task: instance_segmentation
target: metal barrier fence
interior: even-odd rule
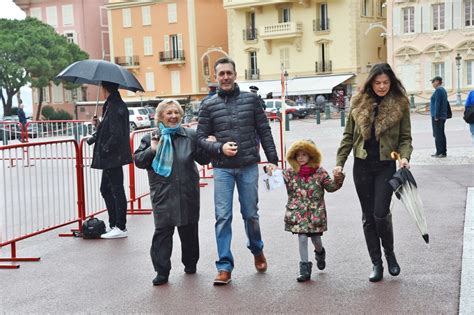
[[[16,242],[75,222],[81,223],[79,207],[77,202],[80,198],[79,176],[79,159],[77,143],[72,140],[64,140],[30,144],[19,144],[0,147],[0,159],[2,163],[0,170],[0,178],[2,185],[0,196],[1,209],[0,214],[0,248],[11,245],[11,258],[0,258],[0,262],[37,261],[40,258],[17,258],[16,253]],[[0,268],[18,268],[18,265],[7,265]]]
[[[13,143],[17,143],[22,142],[23,137],[24,139],[23,132],[23,128],[21,123],[13,121],[0,121],[0,146],[5,145],[13,141]]]

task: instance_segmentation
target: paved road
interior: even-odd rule
[[[242,222],[235,203],[233,250],[236,262],[231,285],[224,287],[212,287],[215,270],[216,249],[213,228],[212,180],[202,191],[201,221],[200,226],[201,256],[197,275],[185,275],[180,261],[179,240],[176,236],[169,285],[154,287],[150,284],[154,274],[148,253],[153,231],[152,216],[128,216],[129,238],[118,240],[88,240],[56,237],[58,230],[18,243],[18,256],[42,256],[40,263],[23,263],[19,270],[0,270],[0,312],[21,313],[29,312],[44,313],[85,312],[118,313],[142,312],[163,313],[307,313],[346,313],[387,314],[391,313],[458,314],[460,290],[464,219],[467,187],[474,187],[474,149],[471,145],[468,127],[457,112],[455,117],[447,122],[448,158],[440,160],[429,157],[434,147],[428,116],[416,114],[412,115],[415,147],[412,163],[412,170],[420,186],[420,193],[425,205],[431,242],[429,247],[425,245],[415,226],[403,208],[396,202],[393,210],[396,251],[402,270],[399,277],[386,276],[380,283],[369,283],[368,278],[371,267],[362,232],[361,214],[352,179],[352,157],[346,167],[347,178],[343,188],[338,192],[327,195],[329,229],[322,239],[327,251],[327,268],[322,272],[314,272],[312,281],[302,284],[296,282],[298,262],[297,238],[283,230],[283,209],[286,199],[285,190],[266,192],[261,186],[260,197],[261,223],[269,269],[266,274],[257,274],[254,269],[252,256],[246,248]],[[329,170],[335,165],[335,152],[343,132],[337,120],[323,121],[320,126],[307,119],[293,122],[287,136],[288,142],[302,138],[312,138],[324,153],[323,164]]]

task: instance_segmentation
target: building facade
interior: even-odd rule
[[[111,53],[111,57],[114,62],[128,68],[137,78],[145,89],[145,93],[136,95],[129,92],[123,92],[124,101],[143,101],[154,100],[168,97],[200,99],[208,94],[208,87],[214,79],[213,62],[220,57],[227,55],[227,19],[221,0],[175,0],[173,1],[111,1],[107,6],[108,11]]]
[[[51,0],[14,0],[15,3],[25,12],[27,16],[34,17],[41,21],[52,26],[60,34],[66,37],[68,41],[76,43],[80,48],[88,53],[90,59],[109,59],[109,40],[107,14],[105,7],[107,0],[69,0],[65,1]],[[86,85],[75,90],[68,90],[63,88],[62,84],[55,85],[52,81],[49,86],[43,89],[43,97],[42,106],[50,105],[57,109],[64,109],[75,117],[90,116],[86,114],[87,108],[81,108],[79,112],[76,108],[75,104],[79,101],[97,100],[97,87]],[[38,105],[38,89],[32,89],[33,101],[33,115],[35,118]]]
[[[383,1],[375,0],[285,0],[262,1],[242,0],[223,0],[228,13],[229,54],[235,59],[237,66],[238,80],[243,88],[252,85],[263,86],[262,97],[270,90],[274,96],[278,94],[281,72],[288,74],[288,95],[302,95],[331,94],[335,87],[342,85],[347,95],[352,95],[353,89],[364,81],[371,64],[387,61],[386,44],[383,35],[386,31],[385,6]],[[308,85],[303,90],[302,85]]]
[[[469,91],[474,88],[474,29],[474,0],[468,0],[427,0],[409,1],[397,0],[387,2],[387,18],[388,30],[387,34],[388,48],[388,60],[393,65],[409,94],[413,95],[416,103],[426,104],[434,90],[430,81],[434,76],[441,76],[444,81],[444,86],[452,103],[460,103]]]

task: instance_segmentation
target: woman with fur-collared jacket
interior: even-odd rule
[[[395,257],[392,218],[390,211],[390,204],[393,191],[388,182],[396,171],[396,163],[391,158],[391,151],[399,152],[401,158],[400,167],[409,168],[409,160],[413,149],[412,144],[409,103],[405,89],[388,64],[382,63],[373,66],[366,81],[359,94],[352,98],[350,110],[341,143],[337,153],[336,166],[333,171],[335,175],[342,172],[345,163],[352,150],[354,157],[353,176],[356,189],[361,206],[363,227],[366,243],[373,266],[373,271],[369,278],[371,282],[380,281],[383,277],[382,253],[380,243],[383,247],[388,266],[389,273],[393,276],[397,276],[400,272],[400,267]]]

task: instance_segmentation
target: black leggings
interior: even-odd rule
[[[392,177],[396,170],[395,161],[373,161],[354,158],[353,176],[356,189],[359,198],[363,213],[367,215],[383,218],[389,214],[390,210],[390,204],[393,191],[388,182]]]

